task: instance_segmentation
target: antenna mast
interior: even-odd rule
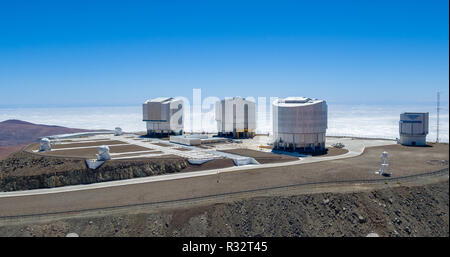
[[[437,95],[437,134],[436,143],[440,142],[439,141],[439,120],[440,104],[440,93],[438,90]]]

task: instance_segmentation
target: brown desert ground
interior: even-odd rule
[[[168,144],[162,143],[151,143],[151,144],[164,147],[170,147],[173,145],[171,145],[167,143]]]
[[[68,157],[87,158],[91,159],[96,158],[96,154],[98,154],[98,148],[94,147],[92,148],[71,149],[67,150],[60,150],[35,153],[37,154],[47,156],[55,156]],[[131,152],[144,151],[152,150],[154,149],[139,146],[130,144],[128,145],[118,145],[120,146],[113,145],[109,146],[110,152],[111,153]],[[26,150],[35,149],[39,146],[34,145]],[[104,144],[99,144],[102,145]]]
[[[11,154],[20,150],[26,146],[26,144],[19,144],[21,145],[7,146],[0,146],[0,160],[6,159]]]
[[[191,149],[187,148],[179,147],[177,148],[172,148],[172,149],[180,151],[191,151]]]
[[[141,157],[129,159],[115,160],[109,160],[98,169],[92,170],[87,167],[84,158],[89,157],[94,157],[97,152],[97,148],[76,149],[70,152],[70,157],[66,156],[66,150],[48,152],[43,154],[33,153],[25,151],[19,151],[0,162],[0,191],[8,191],[55,187],[69,185],[86,184],[125,179],[166,174],[171,173],[197,171],[215,168],[224,168],[234,166],[233,160],[227,159],[216,159],[200,165],[190,164],[187,159],[174,155],[164,155],[152,157]],[[133,145],[127,145],[125,146],[111,146],[111,153],[123,150],[124,152],[140,149]],[[146,154],[150,149],[142,148]],[[117,155],[121,157],[129,156],[129,154]],[[84,157],[74,157],[74,154],[78,154]],[[155,154],[161,153],[160,151],[151,152]],[[54,153],[62,155],[56,157]]]
[[[269,163],[282,162],[296,161],[300,158],[282,154],[278,154],[267,152],[259,151],[248,149],[231,149],[229,150],[219,150],[222,152],[244,156],[252,157],[261,164]]]
[[[222,195],[269,190],[275,188],[293,188],[307,185],[312,191],[323,183],[343,183],[344,181],[357,183],[357,188],[364,187],[364,183],[372,181],[380,181],[386,183],[393,179],[443,170],[448,172],[448,144],[435,144],[431,147],[406,147],[399,145],[392,145],[366,148],[363,154],[356,157],[330,161],[268,168],[261,168],[228,172],[222,172],[212,175],[154,182],[133,184],[44,195],[37,195],[19,198],[13,197],[0,199],[0,205],[5,206],[0,211],[0,215],[25,214],[34,213],[38,210],[48,212],[87,210],[94,208],[111,208],[117,206],[124,206],[173,201],[182,199],[204,197],[214,195]],[[147,176],[177,172],[187,167],[187,162],[183,161],[174,162],[166,160],[159,162],[132,160],[107,162],[100,168],[103,172],[74,173],[53,173],[54,167],[68,165],[56,157],[51,157],[52,161],[46,157],[37,160],[29,159],[25,156],[1,162],[3,191],[17,190],[18,186],[36,186],[37,181],[48,187],[56,186],[68,177],[79,183],[79,177],[91,179],[82,183],[92,183],[117,179],[132,178],[138,176]],[[389,151],[392,174],[391,179],[375,174],[380,164],[379,158],[382,151]],[[16,169],[13,165],[27,166],[29,172],[46,173],[46,176],[28,177],[24,168]],[[36,169],[36,164],[40,165],[41,169]],[[218,168],[211,162],[212,167]],[[25,177],[13,178],[20,175]]]
[[[140,155],[149,154],[161,154],[164,152],[158,151],[137,151],[139,152],[124,154],[116,155],[113,157],[132,157]],[[169,156],[167,155],[163,155],[161,156],[150,157],[148,158],[153,158],[157,157],[160,158],[164,156]]]
[[[283,162],[295,161],[299,158],[293,156],[281,153],[277,153],[269,152],[259,151],[248,149],[231,149],[229,150],[220,150],[223,152],[234,154],[251,157],[255,158],[260,164],[270,163]],[[319,156],[321,157],[330,156],[334,156],[344,154],[349,151],[345,149],[340,149],[332,147],[329,147],[327,153]]]
[[[96,131],[94,130],[87,130],[83,129],[69,128],[58,126],[52,126],[39,124],[35,124],[23,121],[17,120],[8,120],[0,122],[0,160],[4,159],[11,154],[15,152],[28,144],[35,142],[41,137],[60,134],[75,133],[79,132]]]
[[[0,146],[7,146],[12,145],[25,144],[30,143],[36,141],[40,137],[61,134],[81,132],[85,132],[90,130],[69,128],[58,126],[52,126],[39,124],[35,124],[23,121],[17,120],[7,120],[0,122]]]
[[[363,237],[372,232],[384,237],[449,237],[449,185],[447,180],[416,185],[392,186],[359,191],[306,193],[294,192],[284,195],[273,195],[246,197],[238,199],[218,200],[213,203],[180,203],[176,206],[161,208],[154,206],[143,207],[138,209],[128,208],[115,212],[89,212],[76,214],[54,215],[13,219],[0,219],[0,236],[13,237],[63,237],[70,233],[76,233],[81,237],[159,237],[163,236],[224,237],[274,237]]]
[[[125,144],[124,142],[115,140],[99,140],[101,141],[93,142],[83,142],[77,143],[79,142],[75,142],[68,144],[53,144],[51,145],[52,149],[72,148],[79,147],[99,146],[104,145],[110,145]]]

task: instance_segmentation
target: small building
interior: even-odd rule
[[[147,131],[147,135],[152,136],[166,136],[175,134],[180,136],[183,132],[183,101],[179,99],[165,97],[155,98],[156,99],[147,100],[143,105],[143,119],[146,123]]]
[[[217,127],[219,137],[245,138],[253,138],[254,136],[256,125],[255,115],[256,108],[256,104],[253,102],[240,97],[235,97],[231,99],[226,99],[216,102],[215,109],[215,118],[217,122]]]
[[[327,124],[327,105],[325,101],[321,100],[302,97],[288,97],[283,99],[278,99],[273,102],[273,139],[274,149],[289,151],[304,152],[322,152],[326,151],[325,145]]]
[[[401,114],[400,115],[399,128],[399,132],[400,136],[399,143],[403,145],[416,146],[422,146],[426,145],[426,137],[429,131],[429,112],[424,113],[414,112],[406,112]]]

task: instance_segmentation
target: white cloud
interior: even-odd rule
[[[0,109],[0,121],[11,119],[18,119],[34,123],[65,126],[74,128],[97,129],[113,129],[117,126],[121,127],[124,131],[132,132],[145,130],[145,124],[142,120],[142,111],[140,106],[130,106],[126,107],[90,107],[68,108],[28,108]],[[375,137],[394,138],[398,137],[398,123],[400,113],[405,111],[414,112],[430,112],[430,132],[427,139],[434,142],[436,135],[436,114],[434,106],[378,106],[360,105],[356,106],[346,105],[329,105],[328,111],[328,135],[345,135]],[[449,142],[449,115],[448,110],[442,110],[440,117],[440,141]],[[214,110],[203,114],[202,127],[204,131],[213,132],[217,131],[216,124],[214,117]],[[269,121],[258,123],[257,133],[264,133],[271,132],[272,127]],[[271,112],[266,118],[270,120]],[[190,131],[189,126],[185,130]]]

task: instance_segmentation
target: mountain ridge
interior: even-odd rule
[[[10,119],[0,122],[0,159],[3,159],[13,152],[17,151],[20,147],[30,143],[36,142],[39,138],[52,135],[72,133],[94,131],[96,130],[91,130],[75,128],[70,128],[61,126],[53,125],[37,124],[21,120],[15,119]]]

